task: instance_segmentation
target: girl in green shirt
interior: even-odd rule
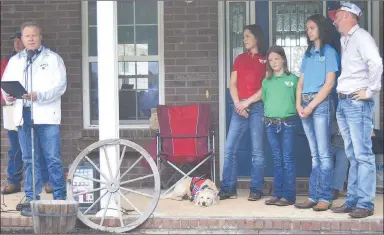
[[[293,154],[293,143],[295,134],[296,110],[295,104],[296,96],[296,90],[298,77],[290,73],[287,67],[287,59],[283,48],[279,46],[273,46],[267,51],[268,67],[268,77],[262,81],[262,98],[264,105],[265,124],[268,142],[271,148],[274,164],[274,193],[272,197],[264,203],[268,205],[286,206],[295,204],[296,198],[296,163]]]

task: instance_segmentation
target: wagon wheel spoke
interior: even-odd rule
[[[124,187],[120,187],[120,189],[133,193],[147,197],[152,198],[153,198],[153,196],[145,193],[129,189]]]
[[[118,212],[121,226],[124,227],[124,224],[122,214],[120,209],[118,208]],[[119,206],[117,207],[122,207],[119,205],[118,204],[119,197],[118,199],[118,194],[114,193],[114,194],[116,205],[118,205]]]
[[[123,149],[121,156],[120,156],[118,165],[116,171],[115,176],[116,180],[118,178],[118,174],[120,170],[121,165],[125,155],[126,150],[126,146],[124,146]]]
[[[101,187],[99,188],[83,192],[73,194],[75,195],[73,196],[77,196],[91,193],[96,192],[107,188],[105,187]]]
[[[144,158],[144,156],[142,156],[134,162],[120,177],[120,181],[135,165],[143,158]]]
[[[106,184],[106,182],[92,178],[87,177],[79,174],[78,173],[74,173],[74,176],[90,180],[96,182],[103,184]]]
[[[108,202],[105,207],[104,210],[102,218],[100,224],[100,226],[103,226],[104,220],[109,206],[112,195],[110,192],[108,199]]]
[[[84,213],[85,216],[99,201],[108,193],[108,192],[109,191],[105,191],[103,195],[96,200]]]
[[[103,173],[101,171],[94,162],[90,159],[89,158],[88,156],[83,157],[94,167],[99,174],[103,176],[105,180],[109,179],[110,178],[106,177],[107,176]]]
[[[148,178],[155,176],[152,174],[144,176],[129,180],[121,182],[120,185],[122,185],[137,181]]]
[[[134,205],[126,196],[119,191],[118,190],[119,195],[125,199],[125,200],[129,205],[130,203],[130,205],[138,214],[142,215],[142,212],[135,206]]]

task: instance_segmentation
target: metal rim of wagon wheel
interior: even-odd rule
[[[75,200],[74,196],[78,195],[82,195],[95,192],[100,190],[100,197],[96,200],[93,203],[84,213],[79,209],[77,216],[83,223],[92,228],[104,231],[120,233],[130,231],[136,228],[146,221],[151,215],[155,209],[160,198],[160,176],[156,165],[149,153],[140,146],[139,145],[128,140],[120,139],[110,139],[96,142],[84,149],[76,158],[69,170],[67,180],[67,192],[68,200]],[[120,195],[120,200],[125,200],[140,216],[135,220],[128,224],[124,223],[122,212],[118,210],[119,227],[112,227],[104,226],[104,222],[107,210],[113,210],[108,208],[104,212],[98,225],[87,216],[88,211],[94,207],[104,197],[108,196],[108,205],[112,196]],[[151,195],[120,186],[136,181],[152,177],[154,178],[154,195]],[[151,174],[126,181],[120,182],[123,177],[128,174],[130,170],[142,161],[144,158],[149,165],[152,172]],[[72,184],[74,177],[78,177],[100,183],[100,187],[89,191],[78,193],[73,193],[73,186]],[[98,148],[103,149],[108,167],[109,177],[108,174],[102,173],[100,169],[88,156],[92,151]],[[119,150],[118,162],[118,166],[116,169],[116,174],[113,174],[105,147],[109,145],[115,145],[123,146],[122,154]],[[124,173],[118,175],[127,147],[134,149],[141,155]],[[142,212],[124,195],[122,191],[128,192],[146,197],[152,198],[152,199],[148,207]],[[100,175],[100,180],[92,178],[81,176],[75,172],[79,165],[83,161],[88,161]],[[102,196],[101,190],[106,191]],[[107,182],[102,181],[102,176],[106,181]]]

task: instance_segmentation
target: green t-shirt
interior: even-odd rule
[[[296,89],[298,81],[298,77],[293,74],[288,75],[284,73],[280,76],[273,76],[271,79],[265,78],[262,83],[262,99],[264,103],[264,113],[266,117],[275,118],[284,118],[292,116],[297,114],[296,107]]]

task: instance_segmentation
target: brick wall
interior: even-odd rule
[[[209,102],[212,107],[212,122],[214,130],[218,133],[218,114],[217,39],[217,1],[213,0],[195,1],[189,4],[182,0],[169,0],[164,2],[164,20],[165,84],[166,90],[165,103],[170,104],[181,104],[201,102]],[[62,124],[61,128],[62,144],[62,156],[64,167],[68,166],[79,153],[81,149],[98,140],[98,130],[83,130],[82,114],[81,37],[81,3],[72,1],[1,1],[1,57],[5,56],[12,50],[13,44],[9,38],[20,26],[24,21],[35,21],[40,24],[43,29],[43,44],[59,54],[63,58],[67,68],[68,78],[68,89],[62,99]],[[154,133],[149,130],[120,130],[121,138],[129,139],[141,144],[145,144]],[[1,176],[5,178],[6,174],[8,141],[6,131],[1,129]],[[209,98],[205,98],[207,89],[209,93]]]
[[[81,3],[78,1],[38,1],[27,0],[23,1],[1,1],[1,56],[3,57],[13,50],[13,42],[9,38],[20,26],[24,21],[35,21],[43,28],[43,44],[59,54],[64,60],[67,70],[67,75],[68,83],[67,90],[62,99],[62,121],[61,130],[62,158],[66,167],[78,153],[76,139],[81,138],[82,120],[82,88],[81,65]],[[1,134],[1,167],[2,178],[6,173],[8,141],[6,132],[2,129]]]
[[[218,47],[217,43],[218,37],[218,6],[217,1],[213,0],[186,1],[182,0],[169,0],[164,2],[164,43],[165,65],[165,87],[166,91],[165,102],[168,104],[184,104],[200,102],[209,103],[211,106],[211,115],[212,127],[216,134],[216,147],[217,151],[216,162],[218,162],[218,135],[219,131],[218,127],[219,117],[218,88]],[[220,172],[217,164],[216,173]],[[209,95],[207,99],[206,94],[207,90]]]

